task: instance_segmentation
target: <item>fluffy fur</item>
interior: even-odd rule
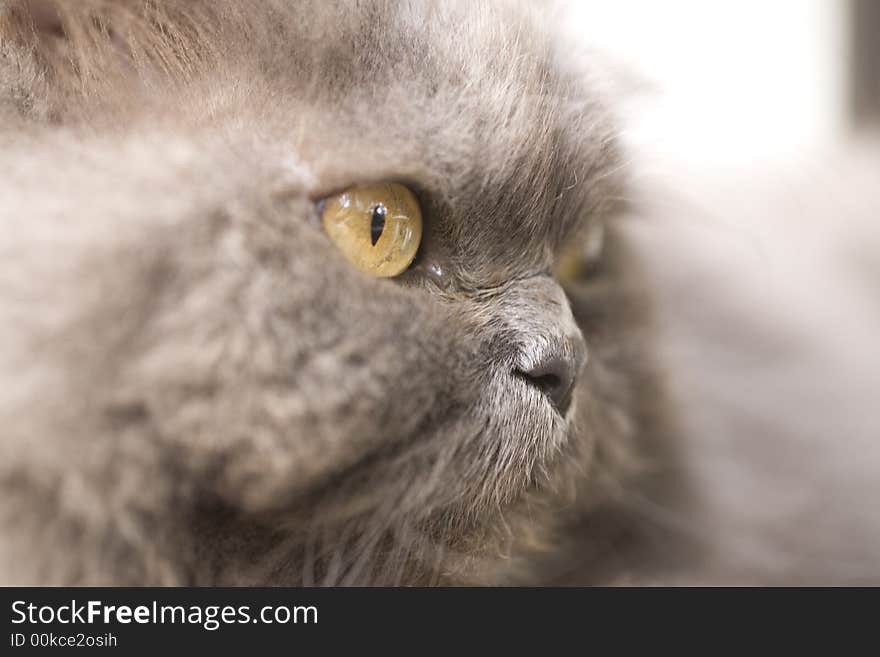
[[[2,137],[3,287],[2,464],[5,581],[144,584],[500,582],[553,577],[572,561],[555,534],[609,499],[636,467],[631,442],[655,395],[639,347],[626,272],[605,261],[580,286],[579,329],[561,289],[549,275],[565,242],[612,211],[620,182],[613,124],[589,71],[564,68],[539,17],[517,4],[261,2],[92,2],[3,6],[2,103],[8,120]],[[428,223],[419,266],[398,282],[373,280],[351,269],[316,226],[313,201],[352,182],[401,179],[419,192]],[[546,354],[583,349],[583,328],[591,357],[571,412],[561,417],[537,389],[515,374]],[[594,542],[597,560],[619,528],[610,524]],[[545,569],[530,554],[550,556]]]
[[[658,313],[658,345],[682,424],[676,438],[691,477],[691,492],[700,502],[684,514],[668,507],[663,511],[701,544],[700,557],[672,581],[774,585],[863,585],[880,583],[880,517],[874,503],[880,496],[880,416],[875,409],[880,382],[880,352],[875,344],[880,330],[880,225],[880,153],[876,134],[861,134],[834,147],[817,147],[777,161],[719,172],[685,166],[651,148],[642,148],[639,182],[631,191],[640,198],[639,219],[628,224],[628,235],[643,267]]]
[[[676,304],[641,275],[612,221],[629,189],[606,82],[594,59],[577,57],[539,13],[518,3],[420,2],[44,0],[0,3],[0,442],[0,581],[29,584],[367,584],[730,581],[749,559],[724,550],[732,525],[717,527],[694,445],[667,417],[664,389],[654,371],[647,293]],[[401,180],[417,191],[426,214],[425,237],[416,267],[396,281],[374,280],[353,270],[319,229],[314,202],[352,183]],[[567,414],[559,414],[540,391],[516,374],[552,352],[571,357],[586,347],[588,358]],[[606,226],[605,248],[583,260],[565,292],[551,274],[566,247]],[[763,542],[768,532],[750,527],[744,534]],[[723,490],[737,489],[743,479],[732,475]]]

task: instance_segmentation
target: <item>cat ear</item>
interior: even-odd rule
[[[61,15],[57,4],[52,0],[22,0],[20,5],[24,18],[38,35],[46,37],[64,37],[64,30]]]
[[[172,75],[182,76],[206,56],[207,44],[219,22],[215,19],[220,11],[213,3],[132,2],[100,0],[80,0],[64,2],[57,0],[13,0],[7,4],[0,2],[0,35],[12,37],[37,54],[43,66],[53,70],[59,77],[72,76],[78,84],[90,81],[107,85],[113,76],[130,77],[134,68],[147,67]]]

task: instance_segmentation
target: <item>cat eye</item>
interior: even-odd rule
[[[601,258],[604,241],[604,228],[602,224],[596,222],[585,232],[573,239],[563,250],[558,260],[554,273],[556,279],[564,283],[572,283],[588,275]]]
[[[321,217],[325,232],[348,260],[361,271],[377,277],[394,277],[406,271],[414,260],[422,238],[422,217],[419,203],[412,191],[403,185],[395,183],[384,183],[354,186],[337,195],[324,200]]]

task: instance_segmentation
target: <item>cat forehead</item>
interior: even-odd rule
[[[53,60],[59,78],[84,89],[81,114],[92,118],[90,103],[104,104],[126,124],[142,98],[148,109],[158,106],[197,123],[226,118],[231,130],[261,131],[311,168],[323,190],[372,179],[397,179],[427,193],[443,216],[445,229],[463,257],[479,253],[489,268],[510,261],[510,252],[519,253],[527,268],[539,267],[576,224],[598,214],[617,194],[619,162],[613,127],[595,76],[561,44],[560,31],[543,19],[546,2],[446,0],[268,1],[257,7],[231,0],[158,1],[144,4],[139,15],[134,4],[86,0],[62,5],[67,44]],[[153,69],[166,71],[183,82],[162,93]],[[66,113],[76,93],[58,94],[59,106]],[[143,71],[148,85],[129,80],[132,66]],[[107,79],[120,82],[115,94],[106,94],[107,84],[92,82]],[[119,57],[126,42],[131,52]]]
[[[540,6],[507,0],[476,2],[469,0],[356,0],[267,0],[258,7],[230,0],[145,3],[139,19],[122,3],[86,0],[64,5],[65,34],[71,42],[54,61],[60,69],[69,68],[71,54],[82,58],[66,76],[77,88],[111,76],[121,84],[109,98],[102,83],[84,93],[84,115],[91,117],[89,102],[107,102],[125,124],[142,97],[148,109],[157,105],[198,124],[217,118],[233,131],[263,132],[273,157],[278,143],[314,173],[318,194],[372,179],[393,179],[410,184],[431,203],[456,256],[502,275],[514,252],[524,270],[547,269],[549,256],[580,222],[599,214],[606,201],[616,196],[618,160],[613,128],[594,77],[561,49],[559,31],[543,19]],[[165,94],[157,92],[155,69],[171,72],[172,82]],[[130,53],[119,62],[120,34],[128,34]],[[142,69],[148,85],[129,80],[131,65]]]
[[[428,190],[443,207],[462,257],[479,254],[489,270],[509,261],[512,244],[530,267],[544,267],[547,254],[581,222],[598,213],[615,194],[618,160],[613,127],[603,98],[585,66],[567,66],[551,28],[535,12],[515,3],[445,3],[362,3],[354,10],[325,5],[320,23],[295,50],[308,62],[300,67],[312,106],[303,110],[302,121],[310,126],[311,158],[328,188],[356,182],[360,178],[402,178]]]

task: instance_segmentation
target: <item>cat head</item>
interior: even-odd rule
[[[415,535],[440,550],[473,550],[472,542],[536,491],[565,488],[574,472],[588,479],[597,444],[626,434],[626,373],[616,371],[613,323],[604,326],[598,307],[587,306],[577,319],[554,273],[569,242],[602,224],[616,206],[622,182],[615,129],[598,74],[572,62],[536,11],[515,3],[274,2],[247,9],[236,3],[78,3],[58,9],[51,36],[21,30],[18,38],[39,40],[29,55],[45,76],[30,87],[48,119],[66,126],[71,141],[94,153],[86,164],[56,147],[43,182],[58,198],[75,233],[95,236],[83,253],[97,287],[124,280],[122,288],[90,297],[81,285],[65,301],[80,327],[63,338],[65,350],[79,339],[92,364],[83,370],[89,412],[107,444],[123,436],[135,455],[113,462],[120,472],[150,463],[150,472],[183,514],[200,515],[201,536],[227,536],[233,521],[259,527],[263,543],[234,549],[285,563],[287,578],[329,576],[334,557],[353,569],[364,554],[391,554]],[[415,194],[423,219],[422,240],[412,266],[395,278],[377,278],[354,267],[321,227],[321,202],[355,185],[386,182],[403,184]],[[224,550],[215,563],[235,560]]]

